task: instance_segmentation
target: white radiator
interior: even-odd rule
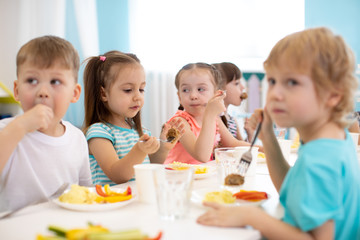
[[[177,91],[174,83],[175,81],[175,74],[158,72],[146,72],[146,81],[144,106],[142,109],[142,125],[146,128],[150,130],[153,136],[159,137],[161,130],[162,125],[171,117],[172,117],[177,110],[179,103],[177,95]]]

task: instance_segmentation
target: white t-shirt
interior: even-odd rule
[[[49,136],[37,131],[26,134],[18,144],[5,166],[0,176],[0,212],[22,206],[47,197],[53,193],[65,182],[87,186],[91,186],[91,177],[87,142],[83,133],[77,128],[67,121],[61,121],[66,129],[64,134],[59,137],[55,137]],[[0,121],[0,129],[2,129],[15,118],[8,118]]]

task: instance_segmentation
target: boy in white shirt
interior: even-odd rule
[[[0,120],[0,212],[17,208],[47,197],[54,192],[65,182],[87,186],[91,186],[91,176],[89,163],[87,142],[82,132],[67,121],[62,120],[70,104],[78,101],[81,91],[81,87],[77,82],[79,66],[79,55],[69,41],[53,36],[43,36],[32,40],[25,44],[18,52],[16,61],[17,67],[17,79],[14,83],[14,96],[21,104],[24,114],[11,118]]]

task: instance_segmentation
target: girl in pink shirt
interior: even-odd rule
[[[219,146],[223,147],[248,146],[249,144],[243,141],[240,141],[234,138],[220,119],[219,115],[226,110],[223,99],[226,97],[225,91],[217,90],[221,83],[221,76],[214,66],[204,63],[192,63],[184,66],[177,74],[175,80],[175,84],[178,90],[178,94],[180,105],[179,109],[171,119],[181,119],[185,126],[185,132],[175,146],[169,153],[165,163],[166,165],[175,161],[192,164],[198,164],[208,162],[211,158],[214,148]]]

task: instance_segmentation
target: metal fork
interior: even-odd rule
[[[254,144],[256,140],[261,128],[262,122],[259,122],[258,126],[257,124],[256,132],[252,140],[251,145],[248,151],[244,153],[241,157],[238,169],[239,169],[239,174],[244,177],[250,165],[252,160],[252,156],[251,151]]]
[[[166,140],[158,138],[157,139],[158,141],[163,142],[170,142],[174,139],[164,139]],[[140,140],[137,142],[147,142],[144,140]]]
[[[41,199],[32,203],[28,204],[25,206],[19,207],[12,210],[6,213],[5,214],[0,216],[0,219],[8,217],[25,208],[29,206],[35,205],[41,203],[48,201],[50,201],[58,197],[68,188],[69,184],[70,183],[63,183],[54,193],[47,198],[45,199]]]

